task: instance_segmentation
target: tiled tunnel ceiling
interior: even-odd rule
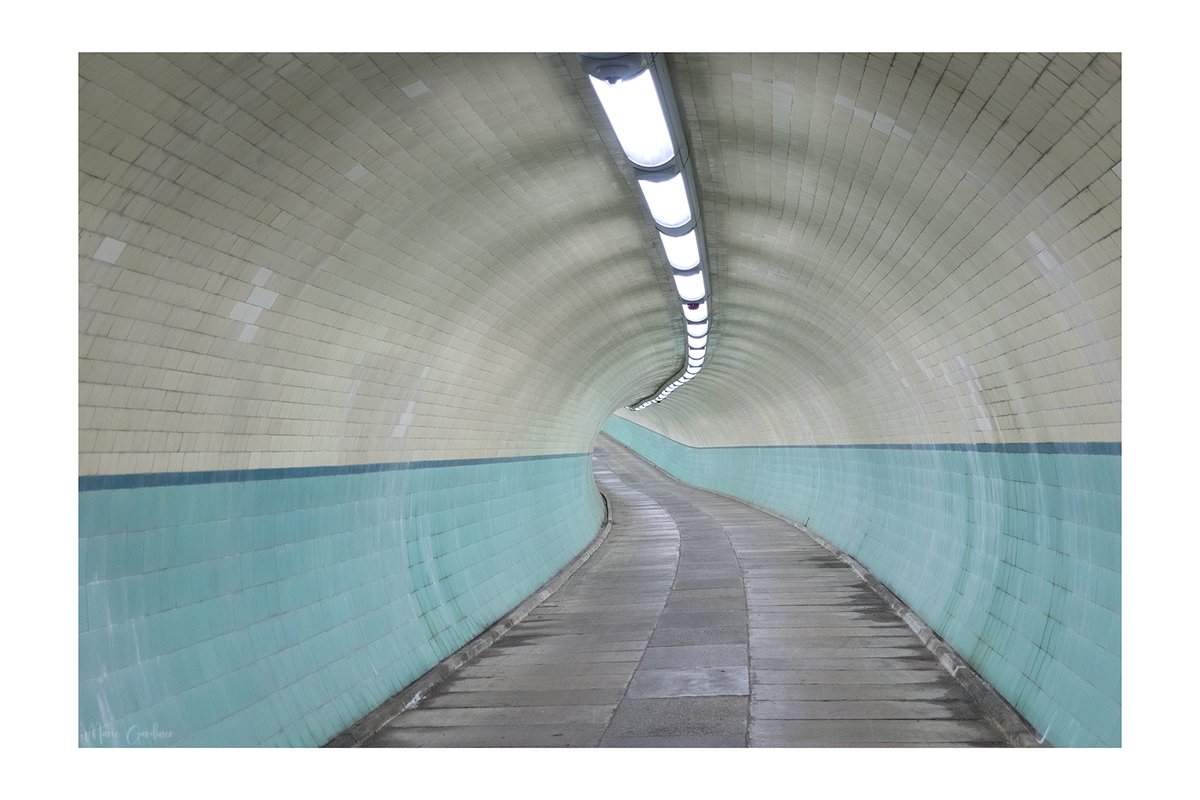
[[[672,67],[690,124],[713,258],[717,315],[712,356],[704,379],[634,419],[691,444],[1120,440],[1120,70],[1118,58],[1104,55],[720,55],[673,56]]]
[[[618,169],[573,55],[83,55],[80,60],[80,468],[82,474],[317,465],[583,451],[609,413],[653,389],[680,364],[682,338],[670,288],[635,192]],[[1116,57],[783,55],[672,55],[669,61],[695,157],[712,263],[716,321],[705,375],[636,419],[689,444],[1120,439],[1120,78]]]
[[[610,411],[650,385],[676,354],[664,277],[648,269],[654,255],[637,207],[590,117],[564,58],[526,55],[412,56],[89,55],[81,57],[80,126],[81,330],[81,468],[84,473],[290,466],[583,451]]]

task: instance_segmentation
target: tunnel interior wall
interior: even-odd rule
[[[321,745],[489,626],[567,563],[596,532],[604,514],[586,453],[560,456],[374,465],[346,468],[168,474],[80,479],[80,744],[87,746],[226,746]]]
[[[389,694],[510,600],[452,592],[447,608],[417,625],[436,579],[457,586],[458,566],[408,557],[494,539],[495,564],[472,563],[460,580],[480,587],[522,558],[513,603],[594,534],[600,510],[582,455],[611,411],[655,391],[683,362],[683,328],[659,238],[596,97],[573,54],[79,54],[79,390],[81,743],[120,744],[135,724],[174,733],[145,743],[317,743],[377,696]],[[874,508],[892,493],[867,481],[880,473],[905,485],[967,467],[902,450],[906,443],[1120,441],[1120,58],[1111,54],[719,54],[668,56],[693,158],[712,266],[712,342],[703,377],[639,420],[687,446],[900,444],[894,461],[837,463],[854,452],[816,452],[823,489],[812,501],[834,519],[838,496]],[[1074,723],[1105,740],[1090,708],[1036,677],[1039,663],[1018,666],[1070,714],[1023,705],[1054,742],[1075,742]],[[1092,491],[1063,518],[972,462],[967,473],[1006,495],[1000,505],[1077,524],[1116,492]],[[880,529],[860,550],[893,534],[885,526],[927,529],[926,508],[954,518],[950,492],[868,514]],[[1039,634],[1064,639],[1112,621],[1113,598]],[[382,572],[401,614],[341,572],[348,559]],[[1008,657],[1016,622],[1043,618],[998,609],[983,640]],[[989,578],[998,605],[1027,592]],[[720,481],[750,480],[758,471],[731,464]],[[1054,586],[1102,580],[1086,566]],[[307,512],[293,512],[277,493],[294,493]],[[392,611],[393,632],[371,627]],[[1073,554],[1062,569],[1095,562]],[[419,655],[398,667],[390,652]]]
[[[603,430],[682,481],[733,496],[802,523],[866,565],[1006,697],[1049,742],[1058,746],[1115,746],[1121,744],[1121,460],[1119,443],[1050,443],[1023,445],[689,447],[615,415]]]
[[[647,390],[680,340],[661,334],[674,319],[662,298],[668,279],[645,269],[652,250],[639,209],[591,118],[564,56],[524,54],[79,54],[79,701],[80,745],[321,745],[504,614],[575,556],[596,533],[603,512],[585,452],[603,420],[625,395]]]

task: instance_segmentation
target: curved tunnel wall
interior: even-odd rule
[[[671,359],[677,338],[648,336],[671,327],[674,315],[661,299],[642,220],[561,56],[89,55],[80,58],[80,449],[79,510],[80,738],[83,745],[321,745],[489,625],[562,567],[596,534],[603,512],[587,453],[598,426],[626,394],[647,390],[658,360]],[[617,287],[624,296],[596,308]]]
[[[691,448],[615,416],[603,430],[682,481],[742,499],[804,524],[867,566],[1005,696],[1048,741],[1060,746],[1120,745],[1121,738],[1120,446],[1108,443],[995,446],[834,446]]]
[[[82,55],[79,65],[80,742],[121,745],[129,730],[170,729],[173,737],[139,744],[320,744],[547,578],[595,533],[601,511],[585,455],[611,412],[652,391],[682,363],[682,327],[650,223],[573,55]],[[692,448],[1120,443],[1120,60],[1109,55],[719,55],[672,55],[668,61],[691,143],[712,266],[714,324],[704,376],[636,419],[645,429]],[[929,536],[929,519],[965,531],[960,513],[1000,514],[954,492],[1003,492],[1006,521],[1060,520],[1049,550],[1096,555],[1054,563],[1080,576],[1055,579],[1042,643],[1080,635],[1107,654],[1092,688],[1109,698],[1119,681],[1119,609],[1109,589],[1116,579],[1111,468],[1085,494],[1041,478],[1023,489],[985,459],[787,461],[747,452],[728,477],[771,485],[783,508],[799,495],[815,514],[843,502],[877,510],[828,518],[872,549],[880,519],[910,526],[910,537],[877,545],[912,566],[933,546],[950,569],[921,579],[949,586],[963,542]],[[1063,694],[1064,672],[1005,690],[1055,744],[1111,742],[1115,704],[1100,702],[1091,718]],[[1015,637],[987,635],[996,662],[1038,672]],[[944,493],[908,492],[933,474]],[[1002,541],[1024,553],[1025,527]],[[970,624],[995,625],[972,605]]]
[[[1121,743],[1120,594],[1120,68],[1117,56],[1095,55],[720,55],[684,55],[673,61],[691,131],[716,265],[713,346],[703,379],[642,413],[620,411],[604,429],[685,481],[747,499],[810,526],[872,569],[983,674],[1055,745],[1115,745]]]
[[[304,469],[241,473],[173,473],[122,480],[84,481],[80,498],[80,700],[82,735],[86,744],[216,746],[323,744],[511,610],[580,551],[595,534],[603,512],[587,454],[557,456],[371,465],[369,469]],[[138,740],[154,730],[170,734],[169,740]]]

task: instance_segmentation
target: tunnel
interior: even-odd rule
[[[922,673],[955,700],[937,707],[970,708],[967,743],[1119,748],[1121,744],[1121,59],[1119,54],[655,54],[702,234],[708,326],[702,370],[684,382],[688,332],[662,238],[586,65],[578,54],[82,54],[78,63],[78,715],[81,747],[315,747],[339,743],[490,745],[449,716],[448,690],[508,657],[519,691],[543,692],[544,706],[492,715],[544,744],[628,744],[786,745],[899,743],[950,744],[948,721],[904,718],[927,694],[872,696],[882,718],[867,725],[838,715],[864,701],[777,689],[807,658],[823,675],[877,660],[881,676]],[[593,644],[621,640],[622,678],[602,687],[531,677],[539,625]],[[756,630],[791,625],[804,614],[877,623],[871,655],[849,630],[819,638]],[[639,719],[702,708],[742,726],[732,733],[645,732]],[[731,623],[664,632],[674,602],[680,618],[739,609],[739,643],[703,639]],[[695,673],[730,682],[713,697],[678,696]],[[736,663],[669,662],[673,647],[699,658],[737,656]],[[593,631],[621,623],[629,641]]]

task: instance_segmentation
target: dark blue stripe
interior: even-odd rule
[[[1100,455],[1121,455],[1121,442],[1033,442],[1029,443],[989,443],[967,444],[963,443],[925,444],[832,444],[806,445],[760,445],[705,447],[694,447],[690,449],[717,450],[761,449],[847,449],[953,451],[987,452],[1016,454],[1025,453]]]
[[[79,476],[79,491],[86,491],[200,484],[305,478],[433,468],[493,464],[587,456],[587,452],[559,454],[485,458],[437,460],[332,466],[200,471],[190,472]]]
[[[876,449],[979,452],[1019,454],[1024,453],[1093,455],[1121,455],[1121,442],[1038,442],[1016,443],[922,443],[900,444],[824,444],[802,445],[753,445],[708,447],[687,445],[630,420],[618,418],[649,433],[689,449],[700,450],[790,449]]]

